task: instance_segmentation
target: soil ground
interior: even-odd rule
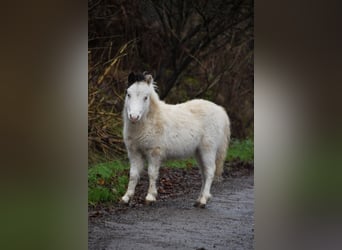
[[[253,249],[254,229],[254,188],[253,167],[252,163],[233,162],[224,166],[223,181],[213,183],[211,191],[213,197],[204,209],[192,207],[199,194],[201,183],[201,178],[197,168],[179,169],[161,168],[158,186],[159,195],[155,204],[149,206],[144,204],[144,200],[148,186],[148,178],[146,172],[142,175],[134,200],[127,206],[116,204],[98,206],[94,208],[89,208],[88,249],[147,249],[151,250],[158,249],[195,249],[199,250],[222,249],[246,250]]]

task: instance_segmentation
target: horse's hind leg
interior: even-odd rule
[[[209,151],[201,151],[201,157],[203,165],[202,176],[202,180],[204,177],[204,181],[202,181],[202,187],[200,195],[197,201],[196,200],[195,206],[199,207],[204,208],[207,203],[211,197],[210,191],[214,176],[216,166],[215,165],[215,152],[211,152],[211,150]]]
[[[201,175],[202,183],[201,187],[200,196],[201,197],[205,183],[205,177],[204,166],[203,162],[202,157],[199,150],[197,150],[195,154],[195,158],[199,168]],[[195,203],[195,206],[197,206],[197,203],[200,201],[198,200],[199,201]]]
[[[132,197],[133,197],[135,192],[135,188],[137,184],[142,170],[144,165],[144,161],[142,155],[138,153],[130,153],[129,151],[130,165],[130,175],[129,182],[127,190],[125,194],[121,199],[121,203],[123,203],[127,204]]]

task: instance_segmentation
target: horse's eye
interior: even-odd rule
[[[144,100],[145,102],[148,98],[146,95],[144,98]]]
[[[127,94],[127,97],[130,98],[132,96],[129,94]]]

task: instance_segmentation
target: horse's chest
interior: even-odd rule
[[[156,140],[153,139],[149,137],[146,137],[136,141],[136,144],[139,149],[143,151],[147,150],[154,147],[157,143]]]
[[[150,149],[151,148],[153,148],[159,144],[159,140],[155,135],[147,133],[143,134],[135,135],[128,136],[125,142],[128,147],[139,150],[139,151],[143,151],[143,152]]]

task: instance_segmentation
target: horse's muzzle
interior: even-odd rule
[[[137,123],[135,122],[139,121],[140,117],[139,115],[134,115],[130,114],[129,116],[129,120],[134,123]]]

